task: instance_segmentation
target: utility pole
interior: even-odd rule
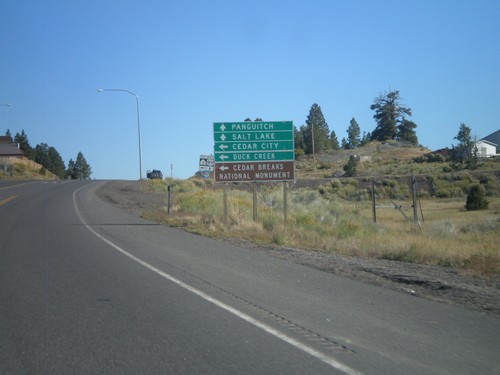
[[[312,140],[312,145],[313,161],[313,165],[314,171],[316,171],[315,158],[315,147],[314,130],[314,123],[311,124]]]

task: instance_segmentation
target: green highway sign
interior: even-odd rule
[[[214,137],[214,153],[216,168],[219,172],[215,174],[216,181],[227,181],[280,180],[287,181],[294,180],[294,130],[292,121],[254,122],[219,122],[213,123]],[[286,166],[286,173],[275,171],[270,179],[267,173],[263,179],[263,174],[268,172],[260,172],[259,168],[266,168],[266,163],[275,163],[280,166]],[[237,169],[249,164],[256,170],[255,174],[248,171],[242,173]]]
[[[239,132],[231,131],[224,132],[218,132],[214,133],[214,142],[225,142],[229,141],[236,142],[261,141],[288,140],[292,140],[293,142],[294,136],[293,132],[285,131],[271,131],[257,132],[243,131]]]
[[[231,131],[243,132],[252,131],[256,132],[279,131],[292,131],[293,135],[293,122],[289,121],[267,122],[253,122],[250,121],[246,122],[217,122],[213,124],[214,133],[220,132]]]
[[[294,151],[266,151],[264,152],[237,152],[215,153],[215,162],[221,162],[226,163],[230,162],[251,161],[277,161],[294,160]]]
[[[265,141],[232,142],[215,142],[215,151],[224,153],[231,152],[254,151],[282,151],[293,150],[294,144],[292,140],[290,141]]]

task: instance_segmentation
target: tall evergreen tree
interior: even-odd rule
[[[349,145],[348,142],[345,137],[343,139],[342,137],[341,144],[341,148],[344,149],[349,149]]]
[[[395,90],[378,96],[370,107],[370,109],[375,111],[374,118],[377,124],[377,125],[371,135],[371,139],[381,141],[391,140],[396,138],[398,131],[398,126],[401,122],[404,115],[411,116],[411,109],[404,106],[400,103],[399,91]]]
[[[39,164],[40,164],[47,170],[51,172],[61,179],[65,178],[65,166],[63,161],[60,155],[57,150],[53,147],[49,147],[46,143],[42,143],[37,145],[33,151],[33,160]]]
[[[48,155],[52,165],[52,169],[49,170],[61,179],[64,179],[65,175],[65,167],[64,162],[62,158],[58,152],[54,147],[49,147],[48,151]]]
[[[360,127],[354,117],[350,120],[350,124],[347,130],[348,137],[347,140],[347,148],[352,149],[353,149],[359,146],[361,141],[360,137],[361,133]]]
[[[75,162],[71,158],[68,164],[68,168],[66,172],[66,176],[71,179],[76,179],[80,180],[85,179],[89,179],[92,173],[90,165],[86,161],[82,153],[83,152],[79,152]]]
[[[14,141],[12,135],[9,128],[8,130],[7,128],[6,134],[5,134],[9,139],[10,143],[14,143]]]
[[[477,164],[477,148],[474,141],[473,141],[471,128],[466,125],[465,123],[461,123],[460,126],[459,131],[456,137],[453,138],[459,141],[457,146],[452,145],[451,154],[451,160],[455,163],[454,167],[459,167],[464,166],[469,169],[474,169]]]
[[[19,148],[23,151],[24,155],[30,159],[33,160],[33,150],[29,143],[28,138],[24,130],[24,128],[20,133],[16,133],[14,140],[15,143],[19,144]]]
[[[360,141],[360,146],[363,146],[369,143],[371,139],[371,133],[369,132],[364,131]]]
[[[413,145],[418,145],[418,138],[417,138],[415,130],[414,130],[417,126],[413,121],[407,120],[407,119],[403,117],[401,123],[398,125],[397,130],[398,128],[397,139],[399,140],[408,142],[412,144]]]
[[[78,179],[76,167],[75,169],[75,161],[74,163],[73,159],[70,159],[68,163],[68,167],[66,171],[66,177],[73,180],[74,179]]]
[[[77,173],[78,179],[89,179],[92,173],[90,165],[88,164],[83,155],[82,152],[79,152],[76,159],[75,164],[75,168]]]
[[[33,152],[33,160],[37,163],[41,165],[46,169],[50,171],[52,171],[52,161],[51,161],[48,153],[49,147],[46,143],[41,143],[37,145],[36,146]]]
[[[300,131],[295,126],[294,129],[294,145],[296,153],[297,156],[299,154],[302,155],[305,153],[305,148],[302,129],[303,127],[305,128],[303,124]]]
[[[321,108],[318,104],[314,103],[311,107],[306,120],[306,125],[303,129],[301,126],[301,131],[303,131],[303,136],[306,154],[312,154],[314,149],[314,153],[320,153],[327,149],[331,149],[331,144],[329,140],[329,129],[322,112]]]
[[[330,134],[330,142],[331,146],[330,147],[331,149],[336,150],[340,149],[339,142],[336,134],[334,130],[332,130]]]

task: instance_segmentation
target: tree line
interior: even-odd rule
[[[374,112],[375,128],[372,132],[361,132],[360,127],[354,116],[350,121],[347,131],[347,137],[343,137],[340,143],[334,130],[330,131],[320,106],[316,103],[312,105],[304,125],[294,129],[295,156],[307,155],[321,153],[331,150],[346,149],[354,149],[373,141],[380,141],[397,140],[412,145],[418,145],[418,138],[416,134],[417,125],[411,120],[412,110],[403,104],[398,89],[378,95],[370,107]],[[478,161],[478,151],[475,145],[478,139],[473,139],[471,128],[461,122],[459,132],[455,138],[458,142],[457,146],[453,144],[451,149],[446,148],[447,158],[451,163],[452,169],[476,169]],[[357,158],[350,158],[344,169],[347,176],[355,176]],[[445,161],[440,155],[435,161]],[[427,161],[432,161],[432,154],[429,158],[423,158]],[[263,121],[259,117],[253,121]],[[252,121],[249,117],[243,121]]]
[[[350,121],[347,131],[347,137],[343,137],[340,143],[334,130],[330,131],[327,123],[323,115],[321,108],[318,104],[314,103],[311,107],[305,124],[301,125],[299,129],[295,128],[295,146],[297,155],[306,154],[321,153],[329,150],[346,149],[353,149],[364,145],[372,141],[377,141],[398,140],[414,145],[418,145],[418,140],[415,129],[418,127],[414,122],[410,120],[412,113],[411,109],[402,104],[399,91],[395,90],[387,93],[380,94],[369,108],[375,112],[373,116],[376,123],[375,129],[371,132],[361,132],[360,127],[354,116]]]
[[[69,178],[70,179],[89,179],[92,173],[91,167],[84,158],[82,152],[77,153],[76,160],[70,159],[67,168],[59,153],[54,147],[50,146],[46,143],[37,144],[34,148],[30,145],[27,134],[25,133],[24,129],[13,136],[8,128],[5,135],[10,138],[11,143],[17,144],[27,158],[41,165],[45,169],[49,171],[61,179]]]

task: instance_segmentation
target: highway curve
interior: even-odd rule
[[[66,181],[62,182],[0,183],[0,374],[130,374],[147,373],[182,374],[499,374],[500,320],[495,317],[381,288],[282,260],[247,248],[190,234],[143,220],[100,199],[95,193],[103,181]]]

